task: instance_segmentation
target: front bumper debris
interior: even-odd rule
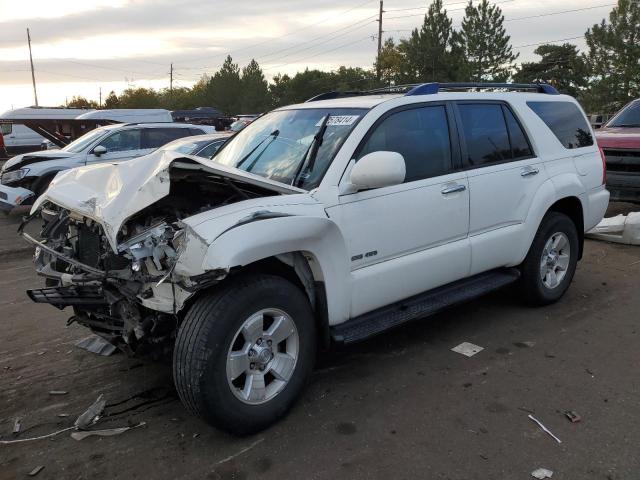
[[[0,184],[0,210],[9,211],[18,206],[30,204],[35,196],[34,192],[25,188],[19,187],[12,187]]]

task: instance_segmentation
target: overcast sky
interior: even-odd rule
[[[100,86],[104,97],[112,90],[119,92],[128,86],[167,87],[169,80],[169,66],[173,61],[175,86],[190,86],[204,73],[214,73],[228,52],[241,67],[253,57],[259,62],[268,78],[279,72],[291,74],[306,68],[333,69],[341,65],[371,67],[375,56],[379,1],[350,0],[302,1],[273,0],[224,2],[213,0],[0,0],[0,111],[34,104],[25,28],[30,27],[39,101],[40,105],[55,106],[78,94],[97,101]],[[587,29],[607,16],[615,2],[610,0],[496,0],[505,14],[506,27],[516,51],[521,53],[517,62],[535,60],[533,44],[582,36]],[[408,36],[411,29],[421,24],[428,2],[416,0],[384,0],[383,38]],[[461,0],[443,0],[455,27],[459,26],[465,3]],[[583,38],[569,40],[583,49]],[[586,10],[550,15],[545,14],[586,8]]]

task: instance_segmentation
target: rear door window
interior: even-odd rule
[[[147,149],[156,149],[174,140],[188,136],[191,134],[190,129],[186,128],[149,128],[144,130],[142,148]]]
[[[107,152],[115,152],[137,150],[141,149],[141,129],[130,129],[117,132],[104,139],[99,145],[104,146],[107,150]]]
[[[452,159],[452,154],[446,109],[444,105],[436,105],[408,109],[393,113],[380,122],[374,129],[357,155],[358,159],[369,153],[377,151],[393,151],[401,154],[405,160],[406,170],[405,183],[446,174],[453,172]]]
[[[566,149],[572,149],[594,145],[593,139],[590,128],[583,114],[580,110],[574,103],[568,102],[531,101],[526,103],[543,121],[549,128]]]
[[[521,126],[509,108],[503,105],[503,110],[507,124],[510,140],[513,160],[519,160],[533,157],[533,152],[526,136]]]
[[[467,165],[475,167],[512,160],[512,154],[508,131],[501,104],[497,103],[493,104],[473,103],[469,104],[458,104],[458,108],[462,125],[462,132],[465,139],[467,148],[466,161]]]

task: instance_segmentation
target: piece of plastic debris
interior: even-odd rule
[[[104,409],[106,404],[106,400],[104,400],[103,395],[100,395],[92,405],[83,413],[78,417],[74,423],[74,426],[79,430],[85,430],[89,427],[97,422]]]
[[[57,390],[53,390],[48,392],[50,393],[48,394],[53,395],[65,395],[69,393],[67,391]]]
[[[118,435],[135,428],[141,427],[147,424],[145,422],[141,422],[136,425],[129,427],[124,427],[108,429],[88,431],[80,431],[71,433],[71,437],[76,440],[79,441],[91,436],[98,436],[105,437]]]
[[[464,342],[451,349],[451,350],[457,353],[470,357],[478,353],[484,349],[483,347],[468,342]]]
[[[116,347],[103,338],[97,335],[93,334],[75,343],[76,348],[77,347],[102,356],[110,356],[116,351]]]
[[[528,418],[535,422],[541,429],[553,438],[559,443],[563,442],[557,437],[545,426],[536,418],[532,415],[530,414],[529,413]]]
[[[69,417],[70,415],[66,413],[61,413],[57,415],[58,417],[63,418]]]
[[[43,435],[41,436],[28,438],[11,440],[0,440],[0,445],[17,443],[21,443],[39,440],[53,437],[62,433],[76,428],[73,426],[67,428],[56,431],[49,434]]]
[[[544,479],[551,478],[553,475],[553,471],[549,470],[545,468],[538,468],[531,473],[531,476],[537,479]]]
[[[11,433],[16,434],[18,434],[19,433],[21,429],[21,425],[20,418],[16,418],[14,422],[13,432]]]
[[[600,240],[632,245],[640,245],[640,212],[632,212],[625,216],[621,214],[614,217],[605,218],[595,227],[585,234],[589,237]]]
[[[565,411],[564,413],[567,418],[573,423],[577,423],[581,421],[581,416],[579,415],[574,411]]]
[[[28,475],[33,477],[34,476],[38,475],[44,468],[44,466],[40,465],[33,469]]]

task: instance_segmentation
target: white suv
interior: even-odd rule
[[[265,427],[287,412],[313,368],[317,346],[355,342],[517,281],[528,303],[542,305],[558,300],[568,288],[582,253],[584,233],[602,219],[610,198],[603,181],[603,162],[589,125],[577,102],[545,85],[424,84],[410,88],[345,95],[331,93],[265,114],[229,140],[212,160],[162,150],[130,162],[77,169],[60,175],[33,207],[31,218],[44,217],[43,239],[22,235],[38,246],[35,259],[39,273],[47,278],[49,288],[28,291],[33,301],[74,308],[74,319],[131,354],[158,356],[172,353],[175,383],[182,401],[191,412],[228,431],[245,434]]]
[[[38,151],[17,155],[5,162],[0,171],[0,210],[7,212],[20,205],[31,205],[38,196],[47,189],[50,182],[59,172],[80,166],[124,161],[147,154],[175,139],[214,132],[215,128],[208,126],[166,122],[141,124],[137,123],[117,124],[100,127],[90,131],[60,150],[52,150]]]

